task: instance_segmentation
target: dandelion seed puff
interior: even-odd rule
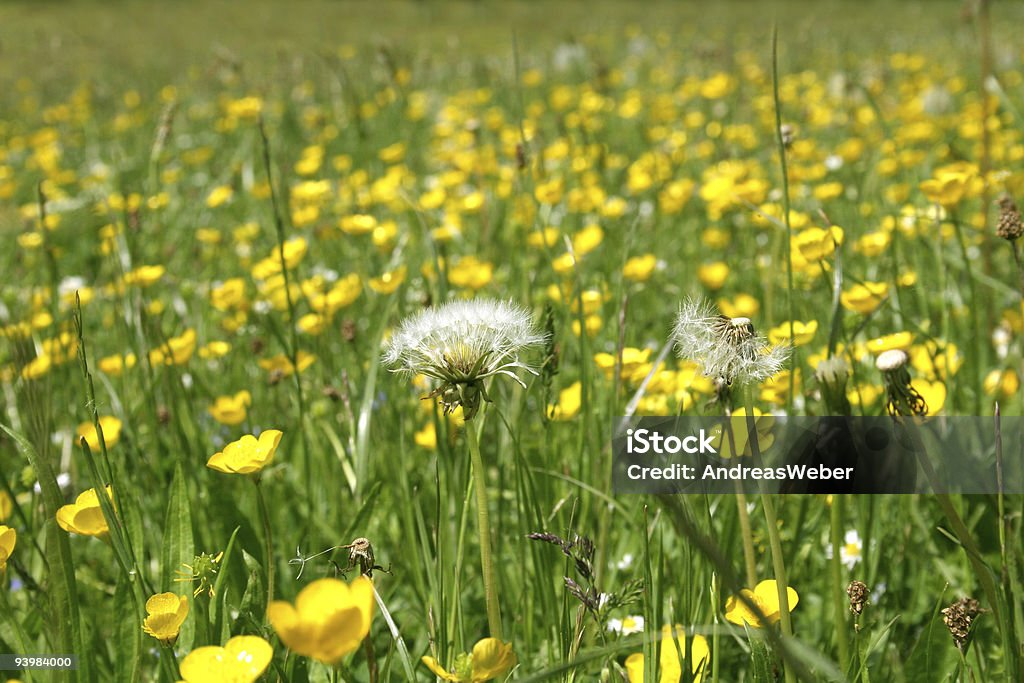
[[[532,317],[528,311],[512,303],[485,299],[456,301],[427,309],[405,320],[386,343],[382,359],[393,371],[425,375],[442,383],[430,396],[440,396],[447,412],[462,404],[467,420],[475,413],[481,396],[485,399],[482,382],[486,378],[501,375],[507,376],[525,389],[526,384],[516,372],[520,370],[537,376],[537,371],[519,359],[522,352],[543,342],[547,336],[535,329]]]
[[[706,376],[722,380],[729,384],[735,381],[745,382],[750,381],[760,382],[778,373],[783,367],[789,356],[789,347],[770,344],[767,339],[757,333],[750,319],[745,317],[729,318],[718,313],[704,300],[688,300],[682,304],[672,332],[671,339],[679,356],[697,362]]]

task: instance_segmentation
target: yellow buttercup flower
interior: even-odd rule
[[[102,537],[108,535],[109,529],[101,508],[97,492],[94,488],[82,492],[77,498],[75,503],[63,506],[56,512],[56,519],[60,527],[66,531],[82,535]],[[106,493],[113,503],[113,496],[111,486],[106,486]]]
[[[776,623],[780,617],[780,605],[777,582],[773,579],[760,581],[753,591],[744,588],[741,593],[747,597],[761,610],[770,625]],[[764,625],[757,614],[753,611],[738,596],[732,596],[726,601],[725,616],[728,621],[741,626],[745,624],[758,629]],[[793,610],[799,601],[799,596],[793,588],[786,587],[789,612]]]
[[[189,612],[189,603],[187,597],[168,592],[154,595],[148,599],[145,606],[147,615],[143,623],[143,631],[166,645],[174,643],[178,636],[181,627]]]
[[[285,601],[274,601],[267,608],[267,618],[283,642],[297,654],[310,657],[326,664],[332,664],[357,649],[370,630],[375,598],[372,581],[361,575],[350,584],[331,578],[317,580],[305,587],[297,597],[294,606]]]
[[[222,451],[215,454],[208,460],[207,467],[225,473],[250,474],[261,470],[272,462],[282,434],[279,430],[270,429],[262,432],[258,438],[252,435],[245,435],[240,439],[229,444]]]
[[[457,656],[451,671],[444,669],[433,657],[424,656],[421,660],[434,674],[444,680],[462,683],[480,683],[505,676],[517,664],[517,658],[510,644],[495,638],[484,638],[475,644],[471,653],[464,653]]]
[[[273,654],[270,644],[259,636],[235,636],[226,642],[224,646],[207,646],[194,649],[180,664],[180,674],[184,680],[179,683],[254,683],[268,667]]]
[[[659,648],[659,683],[679,683],[682,677],[682,670],[679,659],[685,659],[685,636],[681,626],[675,626],[675,638],[673,638],[670,627],[666,624],[662,629],[662,637]],[[710,649],[706,639],[700,635],[695,635],[691,643],[691,671],[694,675],[692,679],[693,683],[701,683],[710,664]],[[626,658],[625,666],[630,683],[644,683],[644,654],[637,652]]]
[[[118,443],[122,426],[122,421],[115,417],[111,416],[100,416],[99,421],[107,448],[111,448]],[[77,437],[76,444],[80,438],[84,438],[92,452],[97,452],[100,448],[99,437],[93,422],[84,422],[79,424],[76,430]]]
[[[235,426],[244,421],[247,415],[247,407],[251,405],[252,400],[250,392],[243,390],[232,396],[219,396],[208,410],[211,416],[220,423],[229,426]]]
[[[8,527],[4,525],[0,525],[0,573],[5,572],[7,561],[12,554],[17,541],[17,533],[15,529]]]

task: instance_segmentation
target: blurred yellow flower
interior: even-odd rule
[[[682,626],[676,625],[674,638],[670,627],[666,624],[662,629],[662,635],[659,645],[659,683],[679,683],[682,678],[682,669],[679,661],[686,658],[685,635]],[[710,649],[705,636],[694,635],[691,645],[691,670],[693,683],[699,683],[703,680],[710,666]],[[644,654],[639,652],[630,655],[625,662],[629,683],[644,683]]]
[[[60,527],[65,531],[82,535],[104,537],[110,532],[103,513],[96,490],[92,488],[81,493],[73,504],[63,506],[56,512],[56,519]],[[106,493],[113,504],[113,495],[111,487],[107,485]]]
[[[146,265],[135,268],[124,276],[124,283],[128,285],[134,285],[145,288],[157,282],[163,276],[166,271],[165,267],[161,265]]]
[[[866,344],[867,350],[873,354],[879,354],[891,349],[908,350],[912,343],[913,339],[912,333],[908,331],[904,331],[869,340]]]
[[[750,437],[749,427],[745,408],[739,408],[733,412],[728,424],[724,422],[720,425],[713,427],[711,433],[714,445],[722,458],[732,458],[736,452],[743,456],[752,456],[753,452]],[[753,412],[756,435],[756,443],[760,452],[765,451],[773,445],[774,437],[772,430],[775,424],[775,417],[770,414],[766,414],[754,407]],[[730,440],[728,432],[731,428],[732,434],[732,440]]]
[[[628,378],[641,373],[645,375],[649,368],[649,360],[652,350],[625,346],[622,350],[621,363],[621,378]],[[601,352],[594,355],[594,361],[597,366],[604,374],[606,378],[611,379],[613,374],[617,359],[614,354]]]
[[[118,443],[122,426],[122,421],[114,416],[105,415],[99,417],[99,422],[107,448],[111,448]],[[100,449],[99,436],[92,421],[80,423],[76,429],[76,446],[80,438],[84,438],[93,453],[97,453]]]
[[[372,233],[378,225],[378,221],[374,216],[365,214],[346,215],[340,220],[339,225],[340,229],[346,234],[355,236],[368,234]]]
[[[97,365],[100,370],[106,374],[115,377],[120,376],[124,369],[129,369],[135,366],[136,362],[136,356],[132,352],[123,356],[116,354],[102,358],[97,361]]]
[[[583,256],[597,248],[603,240],[604,232],[601,227],[596,224],[590,224],[575,233],[572,239],[573,249],[578,258]]]
[[[875,310],[888,295],[888,284],[884,282],[865,282],[856,284],[840,294],[841,304],[849,310],[865,315]]]
[[[760,609],[769,624],[775,624],[780,618],[780,603],[777,583],[773,578],[759,582],[753,591],[743,588],[742,593]],[[755,628],[760,628],[764,625],[756,613],[752,610],[738,596],[730,596],[727,601],[725,609],[725,616],[728,621],[741,626],[745,624]],[[793,588],[787,587],[786,592],[789,611],[793,610],[799,602],[799,596]]]
[[[150,350],[149,355],[150,363],[155,366],[160,365],[183,365],[190,360],[194,352],[196,344],[196,331],[190,328],[179,336],[170,338],[160,347]]]
[[[407,266],[403,265],[393,270],[384,273],[379,277],[371,278],[368,284],[373,291],[379,294],[390,294],[396,291],[400,285],[404,282],[407,271]]]
[[[649,279],[657,265],[657,257],[651,253],[639,256],[630,258],[626,262],[623,268],[623,275],[625,279],[636,282],[643,282]]]
[[[984,390],[987,395],[1007,398],[1016,394],[1020,387],[1020,381],[1017,373],[1013,368],[1002,370],[996,369],[989,372],[984,380]],[[3,521],[2,506],[2,501],[0,501],[0,521]]]
[[[420,447],[429,450],[435,450],[437,447],[437,435],[435,426],[433,422],[429,422],[421,429],[414,433],[414,442]]]
[[[189,612],[189,602],[187,597],[168,592],[151,596],[147,601],[145,607],[147,615],[143,623],[143,631],[166,645],[172,644],[177,638],[181,627]]]
[[[476,643],[469,654],[464,653],[457,656],[451,671],[445,669],[432,656],[424,656],[421,660],[435,675],[446,681],[462,683],[480,683],[505,676],[517,664],[517,658],[511,647],[511,643],[504,642],[496,638],[484,638]]]
[[[722,314],[730,318],[738,318],[742,317],[753,318],[758,312],[760,308],[760,302],[754,297],[745,293],[740,293],[731,300],[723,298],[717,300],[718,306]]]
[[[206,646],[195,649],[185,657],[180,666],[180,673],[184,683],[255,683],[270,664],[273,652],[269,643],[259,636],[235,636],[227,641],[223,647],[215,646]]]
[[[209,407],[208,411],[213,418],[222,424],[230,426],[238,425],[245,420],[247,413],[247,407],[251,405],[252,400],[250,392],[245,389],[231,396],[218,396],[213,405]]]
[[[940,381],[931,381],[920,378],[915,378],[910,384],[924,400],[927,407],[926,415],[933,416],[937,414],[942,410],[947,394],[946,386]]]
[[[814,227],[805,229],[796,234],[793,240],[793,247],[808,261],[816,261],[826,258],[834,252],[837,245],[842,244],[844,234],[842,228],[834,226],[827,230]]]
[[[709,289],[714,290],[720,289],[724,284],[729,274],[730,270],[727,264],[720,261],[700,265],[697,270],[697,274],[698,278],[703,285]]]
[[[492,279],[494,267],[492,263],[480,260],[473,256],[466,256],[455,262],[448,270],[448,279],[451,284],[457,287],[478,290],[487,285]]]
[[[225,356],[230,351],[231,346],[228,342],[220,340],[214,340],[199,348],[198,353],[199,357],[206,360],[218,358]]]
[[[793,321],[793,338],[791,342],[793,346],[798,346],[809,343],[814,337],[818,328],[818,323],[815,319],[807,322],[797,321]],[[767,335],[770,342],[775,345],[786,343],[790,343],[790,325],[787,321],[769,330]]]
[[[213,188],[208,195],[206,201],[206,205],[210,208],[216,208],[230,201],[234,193],[233,189],[227,185],[224,185]]]
[[[229,444],[222,451],[215,454],[208,460],[207,467],[225,473],[250,474],[261,470],[272,462],[282,435],[279,430],[270,429],[262,432],[258,438],[252,435],[245,435],[240,439]]]
[[[548,412],[550,419],[557,420],[568,420],[576,416],[579,412],[581,406],[582,392],[582,383],[577,381],[560,391],[558,403],[548,406]]]
[[[7,491],[0,491],[0,522],[4,522],[9,518],[13,511],[13,502]]]
[[[333,578],[320,579],[309,584],[298,594],[294,606],[284,601],[274,601],[267,607],[267,618],[286,646],[296,653],[329,664],[337,663],[341,658],[357,649],[370,630],[375,600],[372,582],[363,575],[348,584]]]
[[[16,544],[17,537],[17,533],[15,529],[8,527],[4,525],[0,525],[0,573],[5,572],[7,562],[13,551]]]
[[[263,358],[257,360],[257,364],[263,369],[274,375],[281,377],[287,377],[292,375],[295,371],[296,365],[300,374],[316,361],[316,356],[307,352],[300,350],[297,354],[297,363],[294,365],[289,357],[283,354],[278,354],[272,357],[263,359]]]

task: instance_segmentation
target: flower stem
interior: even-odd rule
[[[783,557],[777,517],[772,496],[768,494],[761,494],[761,501],[764,509],[771,552],[774,574],[777,586],[779,605],[780,623],[783,636],[790,639],[793,634],[788,597],[788,586],[786,570]],[[787,661],[783,660],[786,683],[794,683],[796,679]]]
[[[850,657],[846,616],[844,607],[841,553],[843,533],[841,528],[842,522],[842,497],[833,494],[830,512],[830,530],[832,553],[830,564],[832,583],[831,590],[833,601],[833,610],[840,664],[842,672],[848,672],[850,668]]]
[[[773,496],[762,489],[760,498],[764,511],[770,547],[774,576],[777,585],[781,631],[785,639],[791,638],[793,634],[788,597],[788,582]],[[759,460],[760,456],[754,411],[752,387],[743,386],[742,394],[746,411],[747,428],[754,458]],[[783,664],[786,683],[795,683],[796,677],[788,661],[784,657]]]
[[[786,245],[785,249],[787,285],[787,313],[789,321],[789,340],[795,339],[794,288],[794,281],[792,259],[792,230],[790,210],[790,197],[786,151],[786,143],[783,137],[781,110],[781,100],[779,90],[778,59],[778,28],[773,26],[771,46],[772,50],[772,80],[776,139],[781,173],[782,187],[783,220],[786,230]],[[789,390],[787,396],[787,412],[792,415],[795,392],[796,353],[790,355]]]
[[[256,491],[258,507],[263,527],[264,535],[266,562],[267,588],[267,598],[266,605],[268,608],[274,598],[274,590],[275,572],[274,565],[272,532],[269,514],[263,494],[260,479],[254,479]]]
[[[489,629],[492,637],[502,639],[501,615],[498,600],[498,589],[495,578],[491,550],[491,539],[485,471],[480,451],[479,438],[476,425],[470,422],[466,426],[467,441],[470,453],[477,507],[480,542],[480,551]]]
[[[747,500],[742,490],[742,482],[736,481],[736,501],[743,547],[746,573],[747,587],[753,590],[757,583],[757,573],[751,525],[747,505]]]
[[[754,547],[747,500],[740,481],[735,481],[737,512],[740,528],[746,576],[747,587],[753,590],[757,583],[757,573]],[[725,409],[727,436],[730,450],[734,457],[738,458],[732,420],[733,414],[731,408],[727,402]]]

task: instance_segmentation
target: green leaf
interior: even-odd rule
[[[775,679],[773,672],[773,664],[769,649],[763,639],[760,635],[751,633],[751,629],[746,629],[751,650],[752,668],[752,679],[754,683],[774,683]]]
[[[58,527],[56,520],[56,512],[64,503],[53,469],[48,461],[41,458],[36,450],[23,435],[0,423],[0,428],[14,440],[18,450],[29,462],[41,487],[44,511],[45,555],[50,576],[51,594],[51,622],[55,631],[55,642],[62,653],[82,653],[76,680],[88,682],[94,680],[92,662],[82,637],[79,619],[79,602],[74,562],[67,533]]]
[[[133,589],[126,578],[122,577],[118,582],[113,601],[117,614],[116,632],[112,649],[116,680],[134,683],[139,680],[143,638],[146,637],[139,622],[132,594]]]
[[[906,683],[933,683],[947,679],[958,664],[954,643],[949,633],[942,623],[940,612],[943,601],[943,593],[936,603],[928,623],[922,632],[905,663]]]
[[[192,564],[195,557],[195,550],[191,517],[191,504],[189,500],[185,479],[180,463],[175,466],[174,475],[170,489],[164,528],[162,566],[162,587],[179,595],[186,595],[191,601],[194,588],[191,582],[181,580],[176,572],[181,571],[184,564]],[[191,649],[195,632],[195,617],[186,620],[181,629],[178,642],[185,651]]]
[[[246,587],[239,610],[239,620],[244,619],[247,615],[256,625],[265,623],[266,597],[266,590],[263,569],[258,561],[243,549],[243,560],[249,575]]]
[[[224,617],[226,606],[226,598],[228,589],[225,583],[227,579],[229,565],[233,555],[236,538],[240,528],[236,526],[231,535],[222,556],[217,577],[214,583],[214,599],[211,605],[210,623],[211,627],[211,633],[215,634],[219,633],[229,635],[230,631],[227,621]],[[219,642],[226,642],[226,637]]]

